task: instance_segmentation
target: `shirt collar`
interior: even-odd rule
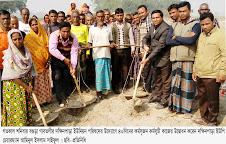
[[[94,27],[97,27],[97,21],[94,25]],[[107,26],[106,22],[105,24],[104,22],[103,26]]]
[[[184,25],[186,25],[196,20],[191,17],[189,19]],[[182,22],[181,19],[179,22],[183,23]]]
[[[217,29],[216,25],[208,34],[205,35],[208,36],[209,36],[217,30]],[[204,31],[204,33],[205,33],[205,32]]]

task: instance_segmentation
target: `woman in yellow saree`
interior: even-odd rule
[[[34,91],[33,91],[36,95],[39,102],[41,104],[49,103],[51,100],[52,94],[51,81],[49,71],[49,66],[48,61],[50,57],[50,54],[48,48],[49,43],[47,42],[49,41],[48,36],[46,32],[41,25],[39,21],[35,18],[30,18],[29,20],[29,24],[31,31],[30,33],[26,35],[24,44],[29,50],[31,54],[32,58],[33,61],[37,71],[38,75],[35,79],[34,86]],[[33,99],[32,100],[32,106],[35,106]]]

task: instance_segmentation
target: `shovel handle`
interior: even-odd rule
[[[37,108],[38,108],[38,110],[44,125],[46,128],[48,126],[45,119],[42,111],[36,96],[33,92],[32,94],[33,98]]]
[[[140,67],[137,79],[134,92],[133,95],[133,100],[135,98],[137,93],[137,89],[139,84],[141,73],[144,66],[144,65],[143,63]],[[147,53],[146,50],[143,57],[142,60],[143,62],[146,58]]]

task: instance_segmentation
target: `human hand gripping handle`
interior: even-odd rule
[[[196,83],[197,81],[197,76],[196,72],[193,72],[192,77],[192,78]]]

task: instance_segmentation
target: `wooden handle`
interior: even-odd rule
[[[37,108],[38,108],[38,110],[44,125],[46,128],[48,126],[45,119],[42,111],[36,96],[33,92],[32,94],[33,98]]]
[[[139,84],[141,73],[144,66],[144,65],[143,63],[140,67],[137,79],[134,92],[133,95],[133,100],[135,98],[137,93],[137,89]],[[146,50],[143,57],[142,60],[143,62],[146,58],[147,53]]]
[[[101,46],[92,46],[88,48],[101,48],[110,47],[110,45],[103,45]],[[134,46],[139,47],[139,45],[135,45],[125,44],[123,45],[117,45],[120,46],[126,46],[124,47]],[[79,49],[83,50],[81,49],[87,49],[82,47]],[[115,48],[118,49],[126,49],[124,48]]]
[[[85,105],[84,100],[83,102],[81,91],[79,86],[75,75],[72,75],[73,78],[76,85],[77,91],[78,89],[79,97],[80,99],[83,104]]]

